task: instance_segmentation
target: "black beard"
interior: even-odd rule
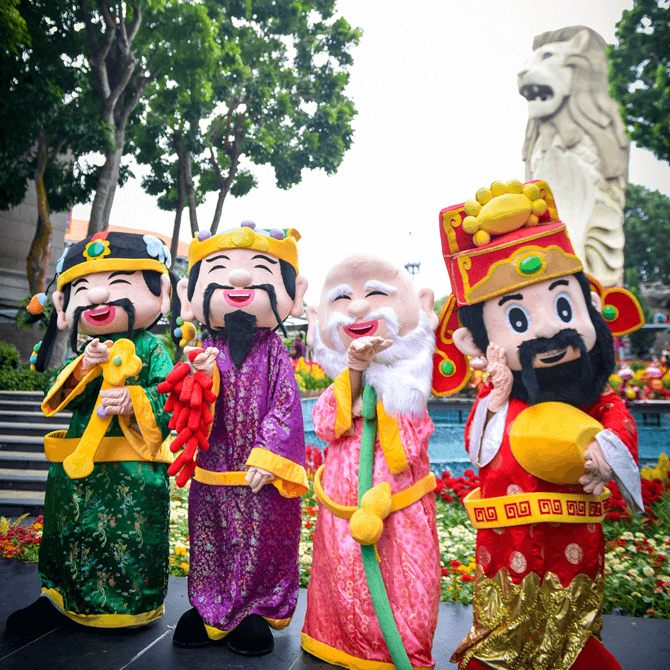
[[[237,368],[239,369],[254,343],[254,338],[256,330],[256,317],[242,311],[236,311],[231,313],[224,315],[224,327],[221,331],[221,340],[224,345],[227,341],[229,345],[229,352],[231,359]]]
[[[593,405],[600,395],[611,372],[608,366],[603,365],[602,344],[599,338],[589,353],[580,334],[575,329],[565,329],[552,338],[540,338],[522,343],[518,349],[522,371],[512,371],[514,379],[511,396],[533,405],[544,402],[563,402],[576,407],[583,407]],[[565,348],[570,345],[580,351],[581,356],[574,360],[548,367],[534,368],[532,363],[537,354]],[[611,347],[611,335],[608,341]]]
[[[126,312],[128,317],[128,324],[127,337],[131,340],[134,327],[135,312],[133,303],[128,298],[123,298],[118,300],[99,304],[79,307],[75,308],[73,319],[73,324],[70,342],[71,351],[77,352],[78,325],[82,314],[86,311],[106,306],[122,307]]]
[[[233,286],[226,286],[213,283],[208,285],[204,292],[203,307],[203,312],[207,328],[212,338],[223,329],[215,328],[211,325],[210,312],[210,305],[213,292],[219,289],[226,290],[232,290]],[[268,293],[271,308],[276,319],[279,329],[280,327],[285,338],[288,335],[283,323],[280,318],[277,307],[276,293],[274,287],[270,284],[262,284],[243,287],[247,290],[260,289]],[[226,322],[224,315],[224,325]]]

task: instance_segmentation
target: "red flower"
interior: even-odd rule
[[[474,577],[473,576],[468,574],[464,574],[461,578],[463,582],[469,582],[474,581]]]
[[[461,564],[461,562],[457,560],[453,559],[455,560],[451,560],[450,563],[451,567],[456,568],[460,566]]]

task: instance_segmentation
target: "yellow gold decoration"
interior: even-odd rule
[[[291,264],[298,274],[298,260],[297,243],[301,237],[299,232],[293,228],[288,229],[286,236],[282,240],[262,234],[247,226],[243,226],[234,230],[200,240],[196,235],[191,242],[189,248],[189,271],[198,262],[207,256],[217,251],[236,248],[247,248],[270,254]]]
[[[87,244],[83,252],[83,254],[87,261],[98,261],[111,253],[109,240],[96,239],[98,240],[93,240]]]
[[[473,603],[473,625],[469,633],[452,656],[452,663],[461,662],[464,668],[473,657],[495,670],[507,670],[511,668],[533,668],[539,670],[568,670],[590,637],[600,640],[604,594],[604,578],[600,574],[594,582],[585,574],[578,574],[568,586],[563,587],[555,574],[547,571],[542,582],[537,574],[531,572],[519,584],[515,584],[506,569],[501,569],[493,578],[488,579],[478,564],[475,576],[475,595]]]
[[[534,183],[523,186],[519,180],[510,180],[507,184],[497,181],[492,183],[490,189],[482,188],[476,193],[476,200],[465,201],[464,208],[467,215],[463,221],[463,230],[474,236],[473,240],[476,246],[483,246],[491,242],[491,235],[499,235],[511,232],[524,226],[533,226],[538,224],[540,216],[547,211],[547,204],[541,197],[540,189]]]
[[[560,523],[602,523],[606,513],[604,503],[611,495],[608,488],[599,496],[575,494],[539,492],[523,493],[490,498],[481,498],[481,488],[476,488],[464,498],[463,502],[473,528],[480,529],[507,527],[545,522]]]
[[[580,410],[568,404],[555,402],[548,402],[528,407],[521,412],[513,422],[510,432],[510,445],[515,458],[524,469],[531,474],[549,482],[567,484],[577,482],[580,476],[584,474],[584,451],[597,433],[603,430],[602,424]]]

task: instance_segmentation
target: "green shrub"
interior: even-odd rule
[[[14,345],[0,340],[0,369],[6,368],[15,370],[19,367],[20,357],[18,349]]]
[[[27,391],[44,391],[49,375],[49,371],[41,373],[36,371],[32,371],[29,366],[22,366],[17,369],[10,367],[4,367],[0,368],[0,390]]]

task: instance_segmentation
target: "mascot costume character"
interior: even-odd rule
[[[433,293],[429,288],[416,292],[409,274],[384,260],[366,255],[351,255],[328,273],[318,308],[308,307],[308,343],[314,347],[314,357],[335,381],[318,399],[313,412],[316,434],[329,444],[324,464],[315,475],[315,495],[320,503],[314,537],[313,557],[302,638],[302,649],[330,663],[356,670],[430,668],[435,665],[431,653],[440,597],[440,555],[436,528],[435,479],[428,460],[428,442],[434,428],[425,406],[430,395],[436,317],[433,311]]]
[[[552,185],[577,256],[584,261],[585,270],[606,287],[615,286],[623,281],[624,251],[624,208],[628,179],[629,145],[617,103],[610,97],[608,90],[608,62],[605,54],[606,42],[597,32],[583,26],[573,26],[536,35],[533,44],[533,53],[518,75],[518,90],[528,101],[529,116],[522,156],[526,164],[526,180],[542,178]]]
[[[188,578],[189,601],[193,607],[182,615],[172,640],[177,646],[202,647],[223,640],[232,651],[244,655],[257,656],[270,653],[275,645],[271,629],[281,630],[289,624],[296,607],[299,583],[298,552],[301,523],[301,495],[307,492],[304,433],[299,393],[286,346],[275,330],[289,314],[301,316],[307,280],[298,274],[297,230],[256,230],[253,222],[244,222],[241,227],[213,236],[201,231],[189,247],[189,276],[177,285],[185,322],[195,318],[206,326],[211,336],[203,342],[204,351],[189,352],[196,374],[213,378],[212,392],[217,396],[210,409],[213,416],[208,448],[197,451],[197,464],[185,459],[183,472],[194,472],[189,498],[190,570]]]
[[[45,436],[45,453],[50,464],[45,497],[43,534],[39,555],[39,575],[45,596],[11,615],[7,622],[8,633],[39,635],[65,620],[63,614],[80,625],[102,628],[118,628],[144,625],[162,616],[168,582],[169,476],[170,451],[164,447],[169,417],[163,410],[165,399],[156,388],[173,366],[165,346],[149,331],[170,308],[170,256],[167,247],[155,236],[103,231],[68,248],[57,265],[57,289],[53,295],[54,306],[45,337],[30,360],[40,372],[48,366],[57,329],[72,328],[71,349],[77,351],[78,331],[91,337],[81,353],[54,373],[48,382],[42,409],[48,417],[66,409],[73,413],[67,431],[57,431]],[[46,303],[46,294],[39,294],[37,303]]]
[[[471,522],[478,531],[472,629],[451,658],[463,670],[533,668],[544,670],[619,669],[619,664],[600,642],[604,588],[604,538],[601,525],[609,480],[614,478],[634,512],[643,508],[637,458],[637,429],[621,398],[606,384],[615,364],[612,334],[622,335],[643,325],[639,304],[625,289],[605,289],[585,275],[557,212],[549,185],[541,181],[526,183],[514,180],[479,190],[475,199],[440,212],[442,248],[453,291],[440,316],[434,363],[433,392],[441,396],[463,388],[470,374],[466,356],[485,357],[490,378],[480,391],[466,425],[465,440],[470,459],[479,469],[481,486],[463,500]]]

